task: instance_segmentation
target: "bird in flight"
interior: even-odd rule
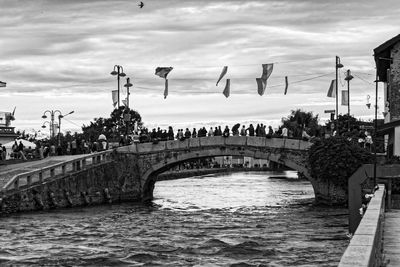
[[[141,8],[145,7],[144,6],[144,3],[142,2],[141,2],[137,5]]]

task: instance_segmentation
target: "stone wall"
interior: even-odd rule
[[[393,63],[391,65],[391,71],[389,80],[390,88],[389,94],[390,106],[390,119],[391,121],[400,120],[400,104],[399,106],[400,100],[400,63],[399,65],[400,59],[400,43],[397,43],[393,48],[391,51],[391,58],[393,59]]]
[[[70,173],[64,176],[56,177],[50,181],[42,184],[33,184],[29,187],[23,188],[12,194],[7,195],[0,200],[0,215],[17,212],[39,210],[45,210],[59,208],[83,206],[103,204],[126,201],[133,201],[141,199],[141,189],[139,175],[135,165],[131,163],[132,159],[131,156],[121,155],[114,155],[116,160],[112,162],[100,164],[87,169]]]

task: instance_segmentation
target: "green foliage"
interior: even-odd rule
[[[369,163],[373,163],[373,155],[364,149],[342,137],[332,137],[330,138],[320,140],[313,144],[309,151],[308,166],[311,175],[317,179],[325,180],[329,180],[334,184],[348,188],[347,187],[348,178],[363,164]]]

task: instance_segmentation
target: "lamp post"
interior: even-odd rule
[[[58,117],[59,121],[58,129],[59,127],[58,138],[58,144],[60,147],[61,143],[61,135],[60,137],[61,131],[61,119],[68,115],[72,114],[73,113],[75,112],[73,111],[70,112],[64,115],[60,114]]]
[[[120,106],[120,77],[125,77],[126,75],[123,71],[123,67],[119,65],[115,65],[113,70],[110,74],[114,76],[116,75],[117,77],[117,81],[118,99],[118,110]]]
[[[49,124],[50,136],[52,135],[52,129],[51,131],[52,126],[51,128],[51,122],[50,121],[46,121],[42,124],[41,128],[44,128],[42,129],[46,128],[46,123],[48,123]]]
[[[348,68],[345,80],[347,81],[348,93],[347,91],[348,100],[347,98],[348,102],[347,104],[348,106],[348,130],[350,130],[350,81],[354,78],[351,74],[351,72]]]
[[[72,111],[64,115],[62,113],[60,110],[47,110],[43,113],[42,118],[45,119],[47,118],[46,113],[49,113],[50,115],[50,121],[45,121],[49,123],[50,130],[50,134],[51,138],[54,138],[55,134],[54,123],[55,116],[58,112],[58,117],[59,121],[58,126],[58,145],[60,145],[60,141],[61,123],[61,119],[66,116],[70,114],[74,113],[74,111]],[[43,123],[42,128],[46,128],[45,123]]]
[[[343,68],[343,64],[340,63],[340,59],[337,55],[336,58],[336,62],[335,66],[336,74],[335,84],[336,102],[336,134],[339,134],[338,123],[338,69]]]
[[[126,84],[123,86],[127,88],[127,106],[129,109],[129,99],[130,93],[129,89],[132,85],[133,86],[130,82],[130,79],[129,76],[126,80]]]

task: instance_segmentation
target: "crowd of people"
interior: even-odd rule
[[[21,141],[14,143],[9,154],[10,158],[26,160],[29,159],[42,159],[49,156],[85,154],[92,153],[105,150],[111,147],[128,145],[135,143],[142,143],[149,142],[156,143],[160,141],[175,140],[183,140],[191,138],[219,136],[225,137],[234,136],[252,136],[270,138],[288,138],[312,141],[316,138],[324,138],[336,135],[336,131],[321,127],[313,131],[301,125],[294,129],[288,128],[282,125],[278,128],[274,129],[270,126],[265,125],[261,123],[256,125],[250,124],[248,126],[237,123],[231,127],[233,128],[217,126],[206,129],[207,127],[178,129],[175,132],[171,125],[166,129],[154,128],[150,131],[144,127],[137,131],[127,135],[121,135],[119,140],[110,140],[111,144],[101,132],[98,138],[89,138],[89,141],[76,134],[67,139],[57,142],[54,140],[30,140],[35,143],[36,147],[25,147]],[[352,129],[352,131],[343,132],[339,134],[345,136],[350,140],[357,142],[360,146],[371,149],[373,143],[371,135],[368,132],[361,129]],[[6,160],[7,149],[0,144],[0,160]]]
[[[297,136],[293,136],[293,132],[285,127],[281,127],[275,130],[271,126],[267,126],[261,123],[256,125],[256,128],[252,123],[247,127],[244,125],[236,124],[230,129],[228,125],[223,128],[221,126],[211,127],[207,130],[206,127],[194,128],[191,131],[189,128],[183,129],[177,129],[176,133],[170,125],[168,129],[154,128],[150,131],[146,128],[143,128],[140,132],[132,134],[134,135],[126,141],[137,142],[154,142],[172,140],[183,140],[191,138],[218,136],[226,137],[233,136],[251,136],[271,138],[275,137],[282,138],[297,138]],[[307,129],[304,128],[301,138],[309,140],[312,137],[307,133]],[[126,144],[122,140],[119,145]]]

